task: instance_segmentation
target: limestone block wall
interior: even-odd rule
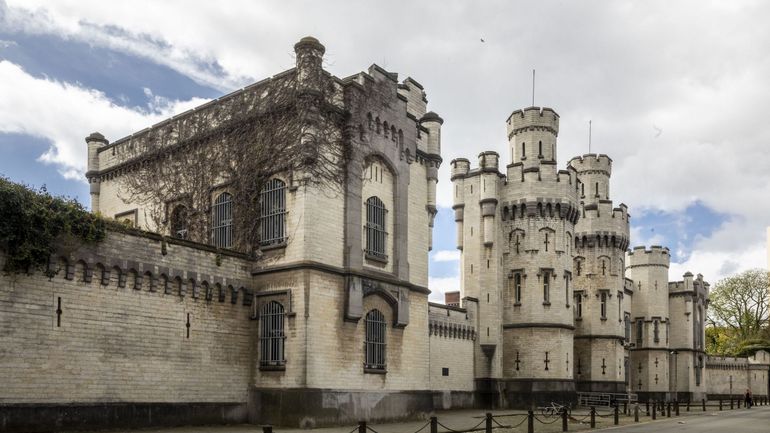
[[[750,389],[755,396],[768,396],[768,379],[770,372],[770,355],[765,351],[758,351],[756,354],[747,358],[708,356],[706,360],[707,393],[710,398],[741,398],[747,389]]]
[[[388,390],[429,390],[429,357],[427,295],[403,289],[403,294],[408,297],[409,309],[409,324],[403,327],[394,327],[394,310],[391,304],[379,294],[366,295],[363,299],[363,315],[375,308],[382,312],[389,325],[386,329],[386,374],[364,373],[364,348],[365,326],[363,317],[355,322],[344,320],[346,290],[344,277],[323,271],[308,270],[303,277],[308,288],[306,306],[307,316],[296,319],[306,321],[307,337],[303,343],[307,346],[306,369],[306,386],[310,388],[377,391]],[[306,314],[300,310],[298,316]]]
[[[51,279],[37,272],[31,275],[0,275],[0,376],[4,377],[0,397],[1,403],[69,403],[92,404],[111,402],[223,402],[246,403],[253,356],[254,324],[249,318],[251,297],[240,287],[246,276],[244,262],[234,256],[224,256],[220,265],[216,265],[215,253],[191,248],[181,243],[169,243],[164,256],[159,239],[111,232],[105,241],[93,247],[82,247],[52,262],[51,269],[59,271]]]
[[[466,310],[430,303],[428,307],[429,315],[430,357],[430,389],[436,391],[474,391],[474,343],[476,339],[476,329]]]
[[[369,257],[365,257],[364,261],[364,265],[371,268],[380,269],[386,272],[392,272],[393,268],[395,229],[394,219],[395,215],[394,208],[394,177],[392,171],[382,160],[374,159],[370,163],[365,170],[362,183],[361,204],[362,223],[366,224],[367,206],[367,200],[371,197],[378,197],[382,202],[388,211],[385,216],[386,224],[386,246],[385,250],[388,260],[379,261]],[[364,234],[363,241],[363,247],[366,248],[366,238]]]

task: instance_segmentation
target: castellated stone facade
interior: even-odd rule
[[[709,381],[717,367],[736,370],[735,380],[759,395],[768,394],[767,371],[769,365],[761,353],[757,360],[717,360],[707,356],[704,349],[704,329],[709,287],[701,275],[685,274],[683,281],[669,282],[670,250],[659,246],[630,248],[630,218],[626,204],[614,205],[610,194],[611,158],[607,155],[587,154],[570,159],[566,170],[559,170],[556,163],[559,116],[550,108],[531,107],[513,112],[506,122],[511,161],[502,171],[496,152],[482,152],[475,167],[464,157],[451,161],[455,219],[457,223],[457,248],[461,250],[462,304],[478,308],[478,337],[474,355],[476,385],[487,404],[504,407],[525,405],[533,402],[570,401],[580,392],[616,393],[616,399],[632,393],[642,400],[695,400],[725,393],[722,385],[710,387]]]
[[[708,357],[704,351],[704,323],[710,288],[700,275],[685,274],[682,281],[669,282],[669,250],[661,247],[629,249],[629,217],[625,204],[614,205],[610,195],[611,158],[593,153],[571,159],[563,171],[557,164],[558,115],[553,109],[532,107],[512,112],[507,121],[510,161],[503,168],[496,152],[481,152],[475,165],[460,157],[450,163],[462,287],[448,305],[428,303],[428,253],[431,248],[443,119],[429,110],[423,85],[376,66],[344,79],[322,70],[323,45],[311,37],[295,44],[298,66],[111,143],[98,132],[86,137],[92,210],[138,227],[111,230],[104,241],[94,246],[63,246],[44,272],[0,277],[0,431],[41,431],[202,423],[247,422],[310,427],[367,420],[373,422],[426,416],[437,409],[511,407],[575,400],[577,392],[635,393],[642,399],[691,399],[740,393],[749,386],[757,396],[766,396],[770,355],[762,351],[750,359]],[[183,223],[168,231],[147,216],[159,210],[174,216],[177,203],[127,199],[125,187],[151,149],[167,149],[170,159],[190,140],[213,136],[236,107],[261,108],[270,97],[265,87],[271,82],[294,83],[298,92],[318,93],[318,79],[327,85],[323,103],[344,115],[345,125],[332,134],[344,142],[350,158],[339,190],[304,181],[301,173],[282,173],[270,182],[275,206],[270,225],[281,229],[268,245],[218,246],[215,227],[240,230],[221,210],[228,184],[209,185],[211,239],[186,240]]]

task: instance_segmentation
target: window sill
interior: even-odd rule
[[[600,320],[604,322],[608,321],[607,320],[607,317],[601,317]]]
[[[512,305],[515,307],[520,307],[522,304],[520,302],[516,302]]]
[[[381,374],[383,375],[387,373],[387,370],[385,369],[369,368],[365,367],[364,369],[364,373],[369,374]]]
[[[259,250],[263,252],[280,249],[283,249],[287,247],[287,243],[288,242],[284,241],[280,243],[269,244],[265,245],[260,245],[260,246]]]
[[[582,317],[577,317],[573,320],[578,321],[582,321]]]
[[[543,302],[542,305],[545,306],[550,306],[551,304],[552,303],[545,301],[547,302]]]
[[[286,367],[285,368],[285,364],[279,364],[271,365],[268,364],[264,365],[260,365],[259,370],[262,371],[285,371]]]
[[[387,264],[388,260],[387,256],[382,256],[370,253],[365,253],[365,258],[368,260],[375,261],[380,263]]]

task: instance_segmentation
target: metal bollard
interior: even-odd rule
[[[719,411],[722,411],[723,409],[723,404],[721,399],[719,399]]]
[[[679,403],[677,399],[674,403],[675,409],[675,414],[676,416],[680,416],[680,412]]]
[[[669,419],[671,416],[671,402],[669,401],[666,406],[667,406],[666,410],[667,416]]]
[[[264,425],[262,429],[263,431],[263,433],[272,433],[272,425]]]
[[[652,418],[654,421],[657,417],[657,402],[655,402],[655,406],[653,411],[652,412]]]
[[[595,419],[596,411],[594,406],[591,406],[590,409],[590,425],[592,429],[595,428],[596,422],[595,424]]]
[[[732,398],[730,400],[730,408],[731,410],[734,409],[734,402]]]
[[[568,430],[568,416],[566,408],[562,408],[561,414],[562,420],[562,432],[567,432]]]
[[[528,412],[528,433],[534,433],[534,413],[531,409]]]
[[[650,400],[646,401],[646,416],[650,416],[650,405],[649,401]]]
[[[738,403],[737,405],[739,410],[741,407],[742,400],[740,399],[738,399]]]
[[[689,399],[686,403],[686,411],[689,412],[690,410],[690,403]]]
[[[486,417],[485,432],[488,433],[492,433],[492,414],[490,413],[486,413]]]
[[[638,404],[636,404],[634,410],[634,420],[635,422],[639,422],[639,408]]]
[[[628,409],[628,403],[629,402],[625,401],[623,407],[624,407],[623,411],[624,415],[628,415],[629,414]]]
[[[359,424],[358,433],[367,433],[367,426],[365,421],[359,421]]]
[[[705,412],[706,410],[706,400],[704,399],[702,399],[702,411]]]
[[[432,416],[431,418],[430,416],[430,432],[433,433],[438,433],[438,423],[437,418],[436,416]]]
[[[619,423],[619,407],[616,405],[615,404],[614,411],[614,425],[618,425]]]

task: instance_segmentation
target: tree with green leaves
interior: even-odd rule
[[[708,310],[708,319],[712,328],[719,331],[712,331],[715,351],[723,351],[733,354],[744,351],[749,346],[765,346],[767,342],[763,342],[763,335],[766,331],[770,317],[770,307],[767,302],[770,295],[768,272],[761,269],[751,269],[719,281],[712,290],[710,294],[710,304]]]

